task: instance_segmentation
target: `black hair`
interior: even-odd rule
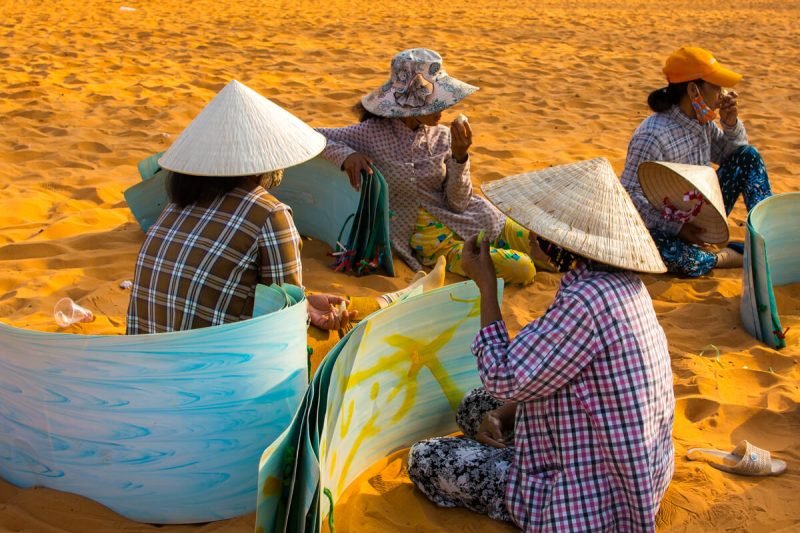
[[[222,177],[192,176],[175,172],[170,172],[167,181],[167,190],[170,200],[182,208],[194,203],[203,203],[210,202],[238,187],[246,186],[253,180],[253,176],[229,177]]]
[[[665,87],[652,91],[649,95],[647,101],[650,108],[655,112],[662,112],[667,111],[672,107],[679,104],[682,98],[687,92],[688,83],[694,83],[700,86],[705,82],[700,79],[677,83],[670,83]]]
[[[537,242],[541,250],[549,257],[551,264],[555,267],[558,272],[566,272],[570,270],[577,259],[580,257],[540,237],[537,237]]]
[[[386,118],[375,114],[367,110],[360,101],[353,106],[353,111],[357,114],[359,118],[359,122],[363,122],[374,119],[381,120]]]

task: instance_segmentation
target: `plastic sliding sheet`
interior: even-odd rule
[[[454,412],[464,395],[480,383],[470,345],[479,329],[479,294],[473,282],[463,282],[413,297],[376,313],[360,323],[331,350],[314,376],[292,424],[263,454],[260,465],[256,532],[316,532],[334,504],[352,481],[377,460],[422,438],[449,433],[456,430]]]
[[[292,208],[294,222],[300,234],[323,241],[334,250],[338,250],[338,243],[344,244],[353,227],[353,220],[363,220],[368,214],[367,207],[372,209],[371,217],[383,224],[382,240],[388,243],[388,189],[382,177],[377,185],[383,187],[383,198],[378,193],[373,197],[361,199],[360,194],[352,189],[346,176],[331,163],[319,156],[302,164],[286,169],[281,185],[269,191],[279,200]],[[161,154],[156,154],[141,161],[138,166],[142,181],[128,188],[124,193],[127,202],[142,230],[146,232],[157,219],[168,202],[166,183],[168,172],[159,168],[157,161]],[[392,277],[394,273],[390,246],[386,246],[379,265]],[[370,190],[365,188],[363,194],[367,195]],[[362,247],[368,243],[359,243]]]
[[[307,386],[306,306],[302,291],[296,287],[259,287],[256,306],[265,315],[241,322],[183,332],[129,336],[96,336],[28,331],[0,324],[0,477],[20,487],[42,486],[86,496],[135,521],[159,523],[208,522],[254,511],[259,458],[265,447],[284,431],[296,413]]]
[[[777,308],[773,287],[793,283],[800,282],[800,241],[797,236],[800,231],[800,191],[773,196],[762,201],[751,210],[747,217],[743,277],[743,289],[740,308],[741,319],[746,330],[754,337],[771,347],[779,349],[785,347],[786,343]]]

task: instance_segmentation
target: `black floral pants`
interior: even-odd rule
[[[482,387],[469,393],[462,401],[455,418],[465,437],[443,437],[424,440],[413,445],[409,454],[408,473],[415,486],[439,507],[462,507],[487,515],[496,520],[511,521],[505,503],[505,491],[508,472],[513,461],[514,447],[496,448],[477,442],[474,438],[486,412],[499,408],[503,403],[491,397]]]

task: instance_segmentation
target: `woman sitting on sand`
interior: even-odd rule
[[[668,81],[668,86],[654,91],[649,95],[648,104],[655,113],[644,120],[634,133],[629,145],[626,163],[621,179],[650,231],[670,272],[694,277],[704,275],[714,268],[740,267],[742,263],[741,249],[736,245],[717,252],[708,249],[701,229],[690,223],[683,223],[665,210],[653,207],[644,196],[637,174],[640,164],[649,160],[698,165],[719,164],[717,174],[726,210],[729,215],[739,197],[743,195],[748,211],[764,198],[771,196],[771,189],[765,165],[757,150],[749,145],[744,125],[738,117],[737,92],[724,92],[723,87],[734,87],[742,76],[724,67],[705,49],[693,47],[682,47],[667,58],[663,71]],[[713,121],[717,114],[716,109],[719,115],[719,126]]]
[[[472,131],[466,120],[455,120],[449,128],[439,125],[442,111],[453,106],[478,89],[448,75],[443,68],[441,56],[432,50],[417,48],[400,52],[392,59],[390,80],[378,89],[363,97],[360,105],[361,123],[343,128],[321,128],[317,130],[328,138],[328,144],[322,155],[344,170],[355,189],[359,189],[361,172],[371,173],[370,163],[374,163],[384,175],[389,185],[392,245],[403,260],[417,270],[420,264],[431,265],[439,256],[446,256],[448,270],[464,275],[460,260],[464,237],[485,229],[492,242],[491,254],[498,272],[506,281],[527,284],[533,280],[535,268],[530,256],[528,232],[505,217],[482,198],[474,194],[470,178],[469,148],[472,142]],[[535,252],[545,264],[547,258],[537,246]]]
[[[149,334],[208,327],[250,318],[253,312],[256,284],[289,284],[302,286],[301,240],[292,218],[291,210],[267,191],[280,183],[284,168],[303,162],[317,155],[325,145],[325,138],[289,113],[240,83],[232,80],[184,131],[159,161],[161,167],[170,171],[168,190],[171,201],[150,229],[139,252],[127,318],[127,334]],[[340,329],[357,313],[338,309],[346,299],[328,294],[307,294],[309,318],[312,324],[323,329]],[[386,306],[412,287],[359,304],[359,309],[370,311]],[[425,289],[442,285],[443,265],[440,273],[417,281]]]
[[[481,328],[472,346],[483,386],[465,397],[456,418],[467,438],[445,437],[421,441],[411,448],[407,470],[416,487],[440,507],[462,506],[514,524],[526,531],[655,531],[655,516],[672,475],[674,463],[672,437],[674,403],[672,374],[666,337],[659,324],[647,289],[635,272],[662,272],[666,269],[651,238],[607,160],[598,159],[499,180],[483,187],[487,198],[534,233],[574,252],[578,265],[563,277],[554,301],[542,317],[525,326],[511,341],[498,304],[495,274],[487,243],[473,237],[464,245],[463,268],[481,291]]]

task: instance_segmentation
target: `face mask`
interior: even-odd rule
[[[700,124],[705,124],[715,119],[717,114],[707,105],[699,91],[696,87],[697,92],[697,96],[691,98],[691,102],[697,119]]]

